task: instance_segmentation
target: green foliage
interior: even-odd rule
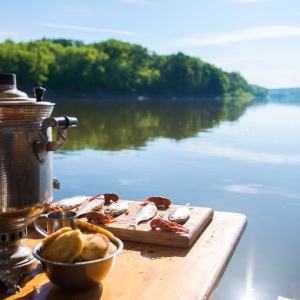
[[[48,89],[63,91],[70,91],[74,93],[96,93],[102,95],[138,95],[153,96],[213,98],[267,96],[267,90],[261,87],[249,85],[245,79],[237,72],[227,73],[212,65],[204,62],[197,58],[185,55],[180,52],[176,54],[160,56],[154,53],[150,53],[147,49],[139,45],[131,44],[115,40],[109,40],[102,42],[85,45],[82,41],[65,39],[43,39],[35,41],[16,43],[9,39],[0,45],[0,72],[13,73],[17,74],[18,81],[22,87],[36,85],[45,85]]]
[[[146,143],[159,137],[162,137],[179,141],[180,140],[196,136],[201,132],[209,130],[225,121],[237,121],[245,112],[250,105],[256,105],[264,103],[261,99],[249,101],[237,99],[226,99],[226,101],[222,101],[211,99],[205,99],[197,100],[184,98],[179,100],[155,99],[140,101],[136,99],[124,100],[116,100],[112,99],[96,101],[92,100],[84,101],[64,98],[63,101],[57,101],[52,115],[62,115],[68,112],[68,115],[75,116],[78,120],[78,126],[74,129],[69,129],[67,142],[63,145],[62,150],[75,150],[87,148],[116,151],[124,149],[137,148],[144,147]],[[57,135],[54,129],[53,136]]]

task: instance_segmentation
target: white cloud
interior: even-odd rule
[[[217,145],[205,144],[200,145],[202,146],[190,148],[186,147],[185,148],[186,151],[196,153],[196,154],[212,156],[230,159],[235,160],[240,160],[244,162],[253,163],[259,163],[279,165],[283,164],[296,165],[300,165],[300,155],[280,155],[265,153],[261,153],[229,147]]]
[[[123,186],[135,186],[143,183],[146,181],[143,179],[119,179],[119,184]]]
[[[286,197],[292,199],[300,199],[300,194],[289,191],[286,191],[279,189],[271,187],[264,186],[257,184],[230,184],[222,187],[222,190],[229,192],[244,194],[251,194],[255,195],[262,194],[278,195],[282,195],[282,197]]]
[[[210,33],[197,36],[193,37],[189,37],[183,38],[180,41],[181,45],[183,43],[187,46],[193,47],[202,46],[213,46],[211,45],[220,46],[225,46],[230,44],[235,43],[254,40],[271,39],[285,38],[292,37],[300,37],[300,27],[286,26],[265,26],[263,27],[257,27],[242,29],[227,33],[215,34]]]
[[[56,28],[71,30],[95,32],[107,33],[123,35],[130,36],[138,36],[139,34],[135,32],[126,31],[109,29],[98,28],[90,27],[77,26],[69,25],[65,25],[50,23],[36,23],[42,26]]]
[[[263,188],[261,185],[255,184],[249,184],[243,185],[233,184],[231,185],[227,185],[223,187],[223,190],[231,192],[246,194],[260,194],[263,192]]]
[[[4,31],[0,31],[0,35],[15,35],[19,33],[17,32]]]

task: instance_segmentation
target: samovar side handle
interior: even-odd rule
[[[34,150],[37,155],[40,162],[43,163],[43,158],[39,155],[45,151],[54,151],[60,148],[63,144],[67,138],[67,128],[72,127],[76,127],[78,123],[77,119],[74,117],[63,116],[59,117],[50,117],[43,120],[40,132],[39,131],[40,141],[35,141]],[[52,128],[57,128],[57,137],[55,141],[51,141],[52,135]]]

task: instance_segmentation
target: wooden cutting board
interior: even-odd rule
[[[114,218],[118,221],[105,225],[97,225],[112,232],[114,235],[122,240],[147,243],[168,246],[183,248],[189,248],[193,242],[202,232],[207,224],[212,220],[214,212],[212,208],[200,207],[191,207],[190,211],[191,215],[185,224],[180,224],[182,225],[190,230],[189,234],[182,233],[168,232],[161,230],[152,230],[150,227],[150,220],[139,224],[135,230],[127,227],[133,218],[138,209],[141,202],[131,201],[129,207],[130,207],[128,215],[124,214]],[[156,216],[157,218],[161,214],[163,214],[166,220],[170,211],[181,205],[175,205],[171,204],[170,208],[158,207],[158,212]],[[79,219],[86,220],[85,218],[81,218]],[[121,201],[128,201],[126,200],[118,200]]]

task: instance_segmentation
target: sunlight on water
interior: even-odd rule
[[[253,289],[253,258],[251,255],[249,259],[248,258],[246,273],[246,291],[245,296],[242,297],[242,299],[247,300],[254,300],[253,295],[252,297]]]
[[[62,189],[54,192],[54,201],[76,195],[93,195],[109,192],[117,193],[122,199],[143,200],[149,196],[162,195],[170,198],[175,204],[187,204],[210,207],[216,210],[237,212],[247,215],[248,225],[216,292],[214,300],[234,299],[232,300],[249,299],[261,300],[276,299],[280,294],[292,298],[300,297],[300,289],[298,282],[300,275],[300,261],[298,256],[300,245],[300,188],[299,184],[300,172],[300,138],[300,106],[270,103],[251,106],[235,112],[223,109],[211,109],[193,104],[183,105],[178,110],[177,104],[170,104],[158,110],[156,106],[146,107],[144,102],[132,110],[123,109],[100,107],[96,116],[92,115],[98,111],[94,108],[84,115],[82,110],[78,111],[79,124],[83,126],[71,130],[65,149],[54,153],[54,175],[61,181]],[[114,126],[110,126],[114,115]],[[76,116],[76,111],[69,114]]]

